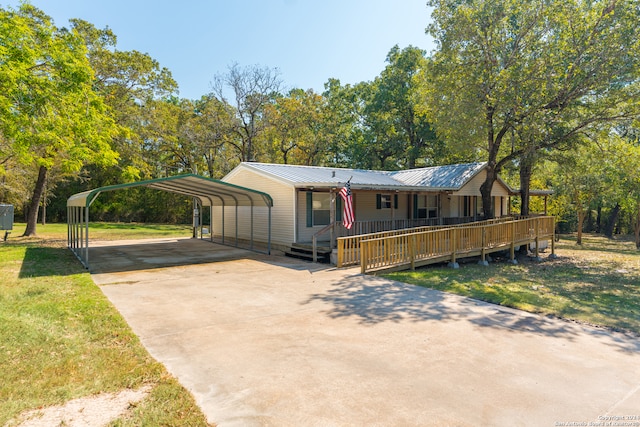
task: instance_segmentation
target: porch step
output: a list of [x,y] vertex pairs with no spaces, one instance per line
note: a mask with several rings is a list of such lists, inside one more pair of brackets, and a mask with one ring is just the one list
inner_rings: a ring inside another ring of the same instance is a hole
[[[313,261],[313,249],[311,244],[307,244],[293,243],[290,248],[284,251],[285,255],[296,258],[311,261]],[[318,246],[316,250],[318,262],[323,263],[330,263],[331,248],[322,246]]]

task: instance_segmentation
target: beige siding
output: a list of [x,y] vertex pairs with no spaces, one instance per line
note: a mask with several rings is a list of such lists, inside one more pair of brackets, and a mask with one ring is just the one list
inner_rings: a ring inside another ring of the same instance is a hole
[[[354,191],[353,194],[355,217],[356,221],[390,220],[393,219],[408,219],[410,206],[409,199],[411,195],[404,193],[398,193],[398,209],[376,209],[376,194],[390,194],[393,207],[393,197],[395,193],[391,192]],[[321,230],[325,226],[319,226],[307,227],[307,222],[306,191],[299,191],[297,198],[297,215],[298,231],[297,242],[311,242],[314,234]],[[330,237],[330,233],[326,233],[318,237],[318,241],[328,241]],[[339,197],[335,192],[333,197]]]
[[458,217],[458,204],[457,197],[453,197],[446,195],[441,195],[440,199],[441,201],[441,208],[440,217]]
[[[226,177],[224,181],[266,193],[272,197],[274,205],[271,211],[272,243],[276,245],[290,245],[294,240],[294,187],[266,176],[247,169],[239,168],[233,175]],[[268,238],[268,209],[264,207],[254,207],[253,222],[254,242],[266,242]],[[251,208],[240,206],[238,210],[238,238],[247,240],[251,238]],[[225,210],[225,237],[234,238],[236,232],[235,207],[227,206]],[[214,232],[218,237],[221,233],[222,221],[221,208],[214,208]]]
[[[454,193],[455,195],[460,196],[481,196],[480,188],[484,181],[486,177],[486,172],[483,170],[473,178],[465,185],[459,190]],[[492,196],[500,196],[507,197],[509,194],[508,190],[500,181],[496,181],[493,186],[492,191]]]
[[[388,220],[395,219],[405,219],[409,218],[409,197],[411,196],[406,193],[398,193],[398,209],[393,209],[394,192],[374,191],[360,191],[355,193],[354,200],[356,221]],[[376,194],[382,194],[391,195],[391,200],[392,208],[377,209],[376,198]]]
[[494,213],[496,217],[502,216],[506,216],[508,213],[508,197],[503,197],[497,196],[499,197],[494,197],[494,201],[495,211]]
[[[324,228],[326,226],[317,226],[307,227],[307,221],[306,190],[299,190],[297,193],[297,222],[298,226],[297,235],[297,242],[306,243],[312,242],[313,235]],[[330,238],[330,233],[328,232],[318,236],[318,241],[323,242],[328,242]],[[333,197],[336,197],[335,192]]]

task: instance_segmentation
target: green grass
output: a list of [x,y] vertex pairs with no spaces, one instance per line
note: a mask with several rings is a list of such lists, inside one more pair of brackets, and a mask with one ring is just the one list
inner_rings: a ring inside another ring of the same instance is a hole
[[[149,355],[123,319],[102,293],[72,253],[66,247],[66,225],[51,224],[44,227],[39,226],[39,238],[24,238],[11,234],[7,242],[0,243],[0,270],[2,274],[0,291],[0,425],[4,425],[26,410],[61,404],[72,399],[104,392],[116,392],[126,388],[137,388],[145,384],[153,385],[152,393],[124,418],[117,421],[113,425],[206,425],[206,420],[191,396],[165,369]],[[130,236],[160,237],[183,231],[159,226],[139,226],[131,230]],[[97,228],[105,232],[114,229],[123,235],[127,233],[116,225]]]
[[[191,237],[192,229],[191,225],[144,224],[138,223],[114,223],[90,222],[89,227],[89,236],[90,240],[117,240],[173,237]],[[66,242],[67,236],[67,224],[63,223],[53,223],[44,225],[38,224],[36,229],[38,238],[50,241],[62,241]],[[16,223],[10,236],[16,238],[23,234],[26,227],[25,224]],[[22,239],[23,242],[28,240]]]
[[413,272],[409,271],[386,274],[384,276],[392,279],[461,295],[526,311],[550,315],[636,334],[640,334],[640,252],[630,240],[622,238],[611,240],[598,236],[586,235],[582,247],[575,244],[575,239],[564,236],[557,246],[558,259],[536,262],[521,258],[519,265],[512,265],[503,261],[491,263],[487,268],[473,263],[464,264],[458,269],[452,269],[441,266],[426,267]]

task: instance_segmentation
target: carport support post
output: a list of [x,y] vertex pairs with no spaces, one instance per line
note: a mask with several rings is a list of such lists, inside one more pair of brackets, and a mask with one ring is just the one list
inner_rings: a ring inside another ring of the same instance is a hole
[[238,247],[238,204],[236,200],[235,209],[235,247]]
[[272,207],[269,203],[268,210],[268,240],[267,251],[270,256],[271,253],[271,207]]
[[210,236],[210,241],[213,242],[214,231],[213,226],[214,222],[213,221],[213,215],[214,211],[213,206],[213,202],[211,202],[210,205],[210,222],[209,226]]
[[84,212],[82,208],[79,208],[78,227],[79,236],[78,242],[79,246],[78,247],[78,253],[81,259],[83,259],[83,245],[84,241],[83,230],[83,225],[84,221],[83,214]]
[[222,234],[221,232],[222,238],[222,243],[224,246],[225,238],[225,204],[223,199],[222,201],[222,206],[221,210],[222,214],[221,225],[222,223]]
[[253,200],[251,200],[251,207],[250,218],[251,226],[250,245],[250,249],[253,250],[254,246],[254,207]]
[[89,206],[86,206],[85,211],[85,222],[86,226],[85,231],[85,259],[86,267],[88,270],[89,266]]
[[67,206],[67,226],[68,224],[67,231],[67,246],[70,247],[71,237],[70,218],[71,207]]

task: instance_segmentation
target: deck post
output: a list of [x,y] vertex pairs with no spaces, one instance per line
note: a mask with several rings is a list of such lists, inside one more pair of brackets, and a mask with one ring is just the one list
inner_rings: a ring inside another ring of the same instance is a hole
[[541,259],[539,255],[539,236],[540,228],[539,226],[540,218],[536,218],[535,223],[535,260],[537,261],[541,261]]
[[411,237],[409,251],[410,249],[410,256],[411,270],[414,271],[415,269],[416,246],[416,235],[412,233]]
[[361,274],[365,274],[366,272],[366,263],[368,259],[367,254],[367,252],[368,242],[364,241],[361,241],[360,245],[361,255],[360,260],[361,270]]
[[556,234],[555,221],[555,217],[552,217],[552,229],[551,248],[551,253],[549,256],[550,259],[557,259],[557,255],[555,253],[555,244]]
[[459,268],[459,264],[456,261],[457,239],[457,228],[452,228],[451,231],[451,248],[452,252],[451,261],[448,263],[448,267],[456,269]]
[[517,260],[515,258],[515,244],[516,234],[515,230],[516,226],[516,222],[514,219],[511,224],[511,237],[510,254],[510,258],[509,262],[514,265],[518,264]]
[[486,229],[484,225],[482,228],[482,239],[481,246],[482,244],[481,253],[481,259],[478,263],[479,265],[488,266],[489,264],[487,260],[486,259]]

